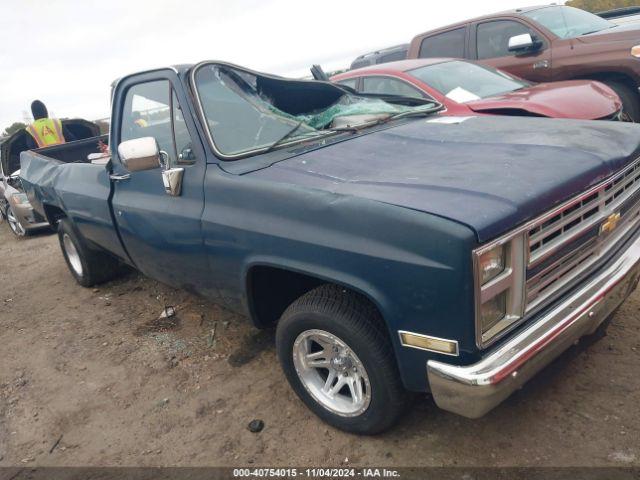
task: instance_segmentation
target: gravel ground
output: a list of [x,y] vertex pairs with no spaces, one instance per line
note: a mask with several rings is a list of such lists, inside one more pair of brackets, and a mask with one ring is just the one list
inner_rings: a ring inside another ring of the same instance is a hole
[[[438,410],[430,398],[420,396],[395,430],[372,438],[346,434],[326,426],[308,411],[290,390],[276,361],[273,331],[256,331],[247,320],[202,299],[134,274],[92,290],[78,286],[67,271],[55,235],[41,234],[17,241],[4,223],[0,227],[0,466],[117,466],[128,465],[235,466],[242,465],[315,466],[362,465],[397,466],[640,466],[640,352],[639,291],[632,295],[615,316],[605,335],[597,335],[581,342],[495,410],[480,420],[469,420]],[[165,305],[177,306],[176,318],[156,320]],[[246,426],[254,419],[262,419],[266,427],[259,433],[251,433]]]

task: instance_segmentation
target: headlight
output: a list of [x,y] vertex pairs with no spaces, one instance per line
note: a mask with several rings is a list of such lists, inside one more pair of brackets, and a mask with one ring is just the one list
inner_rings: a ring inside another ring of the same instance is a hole
[[632,56],[637,57],[635,58],[640,58],[640,45],[637,45],[632,47],[630,52]]
[[11,202],[15,205],[22,205],[29,204],[28,196],[24,193],[15,193],[10,196]]
[[511,236],[504,237],[474,251],[476,306],[476,337],[478,346],[482,348],[498,338],[501,333],[521,319],[524,313],[525,267],[526,262],[525,253],[525,233],[519,233]]
[[487,251],[479,256],[479,269],[481,284],[484,285],[504,271],[506,266],[506,254],[505,256],[506,249],[504,245],[500,245],[488,251]]

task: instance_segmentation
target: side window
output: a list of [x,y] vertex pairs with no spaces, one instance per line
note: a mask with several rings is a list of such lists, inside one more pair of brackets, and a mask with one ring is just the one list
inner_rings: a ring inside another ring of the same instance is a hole
[[377,59],[376,63],[378,64],[396,61],[405,60],[407,55],[407,50],[403,49],[398,51],[382,55]]
[[341,80],[337,82],[338,84],[346,86],[354,89],[354,91],[357,87],[357,83],[358,79],[356,78],[351,78],[349,79]]
[[362,93],[373,93],[404,96],[422,98],[424,97],[420,91],[403,81],[388,77],[373,76],[369,77],[363,77],[363,84]]
[[191,140],[176,96],[168,80],[160,80],[134,85],[127,91],[121,125],[121,141],[145,137],[154,137],[158,143],[160,149],[168,154],[169,165],[180,163],[191,163],[195,159],[191,150]]
[[462,27],[428,37],[422,40],[418,57],[422,58],[445,57],[464,58],[464,51],[466,27]]
[[523,24],[519,22],[508,20],[500,20],[482,23],[477,26],[477,53],[478,59],[486,59],[514,55],[514,52],[509,52],[508,47],[509,39],[513,36],[530,33],[533,37],[536,33]]

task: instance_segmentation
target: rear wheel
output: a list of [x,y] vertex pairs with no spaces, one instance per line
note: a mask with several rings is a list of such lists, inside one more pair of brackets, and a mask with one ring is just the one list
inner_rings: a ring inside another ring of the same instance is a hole
[[380,315],[375,307],[361,296],[334,285],[324,285],[309,292],[298,299],[284,312],[277,326],[276,343],[279,360],[286,376],[294,391],[313,412],[326,422],[342,430],[362,434],[373,434],[381,432],[390,427],[397,421],[405,406],[406,395],[401,382],[392,347]]
[[613,81],[604,81],[605,84],[615,91],[618,96],[619,96],[623,106],[623,114],[626,118],[627,121],[640,122],[640,100],[636,91],[624,83]]
[[15,214],[11,206],[9,205],[6,212],[7,216],[7,221],[12,232],[12,233],[18,237],[24,237],[27,233],[25,229],[20,222],[18,218]]
[[87,287],[113,279],[121,273],[122,269],[120,262],[105,252],[90,248],[82,238],[75,231],[70,221],[65,218],[60,221],[58,227],[58,236],[64,258],[71,273],[80,285]]

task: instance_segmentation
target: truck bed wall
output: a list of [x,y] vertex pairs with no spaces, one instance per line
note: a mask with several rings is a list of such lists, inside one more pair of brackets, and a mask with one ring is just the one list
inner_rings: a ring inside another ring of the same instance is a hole
[[102,135],[58,145],[37,149],[36,152],[43,156],[57,160],[64,163],[88,163],[88,155],[92,153],[97,153],[100,151],[98,146],[100,141],[105,144],[108,144],[108,135]]

